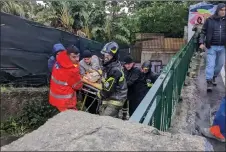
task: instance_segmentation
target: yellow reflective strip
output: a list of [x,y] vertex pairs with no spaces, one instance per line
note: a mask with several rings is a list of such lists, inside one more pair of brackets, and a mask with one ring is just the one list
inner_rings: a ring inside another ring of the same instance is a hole
[[106,101],[102,101],[102,104],[105,105],[109,102]]
[[124,104],[124,102],[114,100],[111,100],[107,101],[102,101],[102,104],[105,105],[110,105],[119,106],[123,106]]
[[67,86],[68,84],[69,83],[58,80],[53,76],[51,76],[51,79],[57,84]]
[[77,82],[73,85],[71,86],[74,88],[79,84],[83,82],[81,80]]
[[113,50],[110,51],[115,54],[117,51],[117,49]]
[[[110,91],[111,88],[115,80],[113,77],[109,77],[107,81],[104,82],[104,90],[109,91]],[[109,84],[110,86],[108,90],[105,86],[106,83],[110,83],[108,82],[110,81],[114,81],[110,84]]]
[[50,90],[50,95],[54,97],[54,98],[63,99],[68,99],[72,98],[74,94],[73,93],[71,94],[65,95],[61,95],[55,94],[51,91]]
[[125,104],[123,102],[112,100],[111,101],[110,99],[109,104],[117,106],[123,106]]
[[122,82],[124,79],[124,73],[121,69],[122,76],[120,77],[119,82]]

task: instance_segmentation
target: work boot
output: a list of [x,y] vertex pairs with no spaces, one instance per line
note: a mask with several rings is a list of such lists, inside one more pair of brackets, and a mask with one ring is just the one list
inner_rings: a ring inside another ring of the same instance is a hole
[[128,120],[128,110],[126,109],[122,109],[122,120]]
[[216,80],[216,76],[214,76],[212,82],[213,86],[217,86]]
[[212,85],[212,80],[207,80],[207,92],[212,92],[213,84]]
[[123,113],[122,120],[127,120],[127,113]]
[[202,135],[206,137],[215,139],[221,142],[225,142],[225,138],[220,138],[215,136],[211,133],[209,128],[202,128],[200,131]]

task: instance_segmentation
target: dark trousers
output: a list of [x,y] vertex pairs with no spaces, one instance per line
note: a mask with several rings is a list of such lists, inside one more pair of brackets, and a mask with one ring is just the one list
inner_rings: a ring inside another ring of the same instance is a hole
[[122,118],[123,120],[126,119],[128,111],[129,111],[129,104],[128,106],[129,102],[130,101],[126,100],[122,108]]
[[117,106],[111,105],[101,105],[100,110],[100,115],[103,116],[112,116],[110,117],[118,118],[119,112],[119,110],[122,108]]

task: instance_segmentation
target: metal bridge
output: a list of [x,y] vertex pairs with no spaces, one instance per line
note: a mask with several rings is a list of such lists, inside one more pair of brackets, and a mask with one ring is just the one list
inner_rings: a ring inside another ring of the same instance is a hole
[[136,110],[130,118],[130,121],[133,121],[153,126],[157,128],[162,131],[166,131],[170,127],[172,118],[175,111],[175,107],[180,99],[180,95],[186,78],[192,57],[194,53],[195,47],[194,39],[192,38],[181,50],[177,52],[177,53],[164,68],[161,74],[147,94],[142,101]]

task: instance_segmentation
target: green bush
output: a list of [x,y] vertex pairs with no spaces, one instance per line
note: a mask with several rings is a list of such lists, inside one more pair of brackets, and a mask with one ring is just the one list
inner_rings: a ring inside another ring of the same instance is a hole
[[1,122],[1,136],[5,134],[9,134],[14,136],[19,137],[25,134],[26,132],[27,134],[28,129],[29,128],[27,128],[21,124],[20,123],[18,118],[16,118],[10,117],[10,118],[3,122]]
[[10,134],[16,136],[20,136],[26,133],[31,130],[33,130],[39,127],[45,123],[48,119],[59,113],[57,109],[52,106],[47,102],[43,102],[33,101],[35,102],[27,103],[26,104],[23,109],[21,114],[15,117],[11,117],[7,120],[3,122],[1,122],[1,133],[5,133]]
[[35,129],[44,124],[48,119],[52,117],[58,113],[58,111],[55,107],[51,106],[48,102],[33,102],[31,103],[27,103],[23,109],[22,115],[20,116],[21,118],[22,124],[27,124],[25,125],[32,129]]

